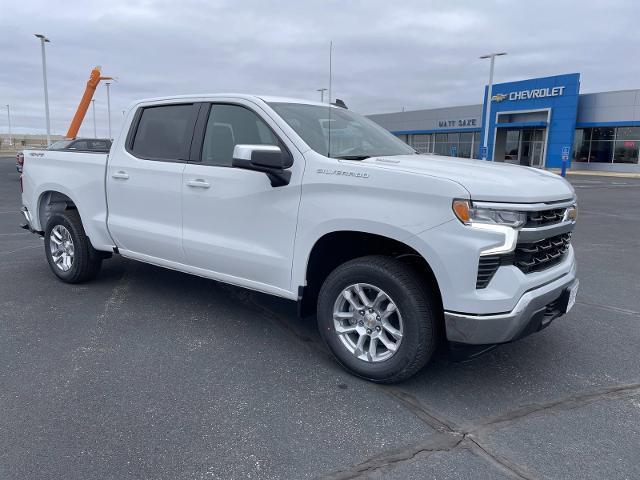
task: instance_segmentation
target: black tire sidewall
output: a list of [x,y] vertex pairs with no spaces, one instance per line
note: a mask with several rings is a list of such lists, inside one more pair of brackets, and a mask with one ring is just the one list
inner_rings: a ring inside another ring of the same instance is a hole
[[[425,290],[420,288],[420,294],[416,295],[417,285],[412,285],[411,295],[406,287],[406,278],[400,279],[374,263],[368,263],[365,256],[361,261],[349,262],[339,267],[330,274],[321,290],[318,305],[318,325],[321,335],[339,362],[346,368],[361,377],[380,382],[393,381],[414,363],[421,347],[427,346],[429,358],[435,349],[434,340],[436,334],[434,317],[431,309],[432,305]],[[333,322],[333,309],[335,301],[346,287],[356,283],[365,283],[373,285],[387,293],[397,306],[402,316],[404,331],[402,341],[398,350],[391,358],[381,362],[366,362],[357,358],[346,349],[337,335]]]
[[[45,231],[45,252],[47,260],[54,274],[59,278],[66,282],[73,283],[80,280],[89,258],[89,242],[81,225],[78,214],[74,212],[60,212],[52,215],[48,221]],[[72,267],[66,272],[58,268],[54,263],[50,249],[50,237],[52,229],[58,225],[62,225],[68,230],[72,238],[74,251],[74,257]],[[77,218],[70,218],[73,216]]]

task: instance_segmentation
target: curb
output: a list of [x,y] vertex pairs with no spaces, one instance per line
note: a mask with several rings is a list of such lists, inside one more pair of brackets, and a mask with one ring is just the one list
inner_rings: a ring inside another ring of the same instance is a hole
[[[596,176],[607,177],[630,178],[640,178],[640,173],[624,172],[618,172],[583,170],[567,170],[566,175],[585,176]],[[549,169],[552,173],[560,174],[560,169]]]

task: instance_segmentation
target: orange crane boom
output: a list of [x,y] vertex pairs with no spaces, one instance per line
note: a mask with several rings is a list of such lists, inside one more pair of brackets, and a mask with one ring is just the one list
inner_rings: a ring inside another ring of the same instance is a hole
[[101,80],[111,80],[114,78],[101,76],[101,66],[96,66],[91,72],[85,91],[81,99],[66,136],[67,139],[72,139],[76,137],[83,121],[95,91],[98,85]]

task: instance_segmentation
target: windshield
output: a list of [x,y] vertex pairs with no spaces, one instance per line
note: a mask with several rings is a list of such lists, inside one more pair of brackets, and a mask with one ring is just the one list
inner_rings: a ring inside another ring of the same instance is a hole
[[362,116],[345,109],[326,106],[292,103],[268,103],[314,151],[322,155],[335,158],[362,159],[374,156],[386,156],[412,154],[416,153],[412,148],[378,125]]
[[73,140],[62,140],[53,143],[46,149],[53,150],[61,150],[67,147],[72,141]]

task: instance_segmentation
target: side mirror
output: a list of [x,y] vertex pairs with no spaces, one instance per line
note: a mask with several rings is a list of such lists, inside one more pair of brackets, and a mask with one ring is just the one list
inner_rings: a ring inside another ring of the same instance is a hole
[[283,186],[288,184],[292,173],[286,169],[292,166],[292,162],[288,153],[282,151],[280,147],[267,145],[236,145],[234,148],[232,165],[236,167],[265,173],[269,178],[273,187]]

